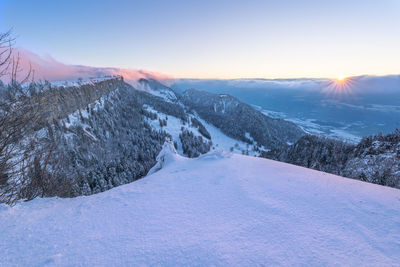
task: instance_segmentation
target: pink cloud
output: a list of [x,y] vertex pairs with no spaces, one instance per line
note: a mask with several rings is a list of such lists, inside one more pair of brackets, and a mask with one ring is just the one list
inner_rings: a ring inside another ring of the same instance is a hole
[[[14,55],[20,54],[21,69],[25,70],[20,73],[21,78],[28,69],[30,64],[34,72],[34,77],[35,81],[42,80],[54,81],[71,80],[82,78],[99,77],[111,75],[119,75],[123,76],[125,81],[134,85],[139,78],[152,78],[161,81],[171,81],[172,77],[168,75],[156,72],[123,68],[101,67],[96,67],[77,65],[68,65],[58,61],[48,55],[46,56],[40,56],[28,50],[21,48],[16,48],[14,51]],[[7,79],[7,77],[3,77],[3,81]]]

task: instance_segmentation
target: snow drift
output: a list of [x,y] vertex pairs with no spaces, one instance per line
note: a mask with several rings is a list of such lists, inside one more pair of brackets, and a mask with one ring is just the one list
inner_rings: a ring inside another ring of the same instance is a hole
[[120,266],[125,265],[162,265],[166,266],[187,265],[193,266],[216,265],[236,266],[277,265],[312,265],[391,266],[400,263],[400,190],[379,186],[273,161],[240,155],[215,152],[193,159],[180,160],[169,143],[163,150],[159,159],[164,158],[168,163],[155,173],[135,182],[95,195],[70,199],[38,199],[25,203],[21,203],[12,208],[0,204],[0,266],[18,265],[22,266],[55,265],[59,266],[88,265]]

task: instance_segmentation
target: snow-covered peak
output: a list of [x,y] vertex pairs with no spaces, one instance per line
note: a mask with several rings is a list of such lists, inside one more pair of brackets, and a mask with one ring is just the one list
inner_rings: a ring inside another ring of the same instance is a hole
[[172,102],[176,101],[177,97],[174,91],[170,88],[164,85],[158,81],[154,79],[146,79],[142,78],[138,80],[138,81],[135,85],[135,87],[139,90],[141,90],[149,93],[162,98],[167,101]]

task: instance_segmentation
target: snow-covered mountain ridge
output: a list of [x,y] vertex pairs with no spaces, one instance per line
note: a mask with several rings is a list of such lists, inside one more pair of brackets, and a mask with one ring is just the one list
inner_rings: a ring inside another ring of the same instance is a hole
[[[253,142],[253,138],[243,129],[248,138],[244,140],[228,137],[225,131],[221,131],[218,124],[213,125],[203,120],[196,111],[189,108],[182,103],[171,89],[155,80],[139,80],[140,90],[124,82],[122,77],[118,76],[51,84],[47,82],[29,85],[26,89],[30,94],[22,97],[29,103],[37,103],[38,120],[31,120],[26,134],[15,137],[15,143],[32,145],[24,147],[20,146],[14,151],[27,155],[26,150],[33,153],[17,166],[17,171],[7,168],[1,170],[0,202],[12,203],[17,199],[32,199],[38,196],[54,196],[71,197],[96,193],[136,180],[146,175],[155,163],[158,154],[166,138],[172,139],[181,154],[191,157],[196,157],[213,149],[221,148],[237,153],[259,155],[261,151],[269,148],[274,143],[258,144]],[[0,84],[0,94],[11,95],[10,88]],[[13,165],[11,156],[4,165]],[[11,149],[15,148],[14,144],[8,144]],[[20,115],[14,113],[16,119]],[[7,107],[6,103],[1,107]]]
[[400,190],[344,178],[308,169],[265,159],[217,152],[210,152],[195,159],[188,159],[175,154],[170,144],[168,149],[162,149],[168,159],[159,171],[142,179],[96,195],[69,199],[45,198],[20,203],[13,207],[0,204],[0,266],[44,266],[99,265],[107,266],[136,265],[186,265],[197,266],[211,265],[248,266],[252,265],[363,266],[396,266],[400,261],[400,223]]

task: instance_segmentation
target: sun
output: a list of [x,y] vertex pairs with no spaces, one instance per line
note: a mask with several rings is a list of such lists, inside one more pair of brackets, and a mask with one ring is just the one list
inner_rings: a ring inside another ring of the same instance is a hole
[[347,78],[343,75],[339,75],[337,78],[338,81],[343,81]]

